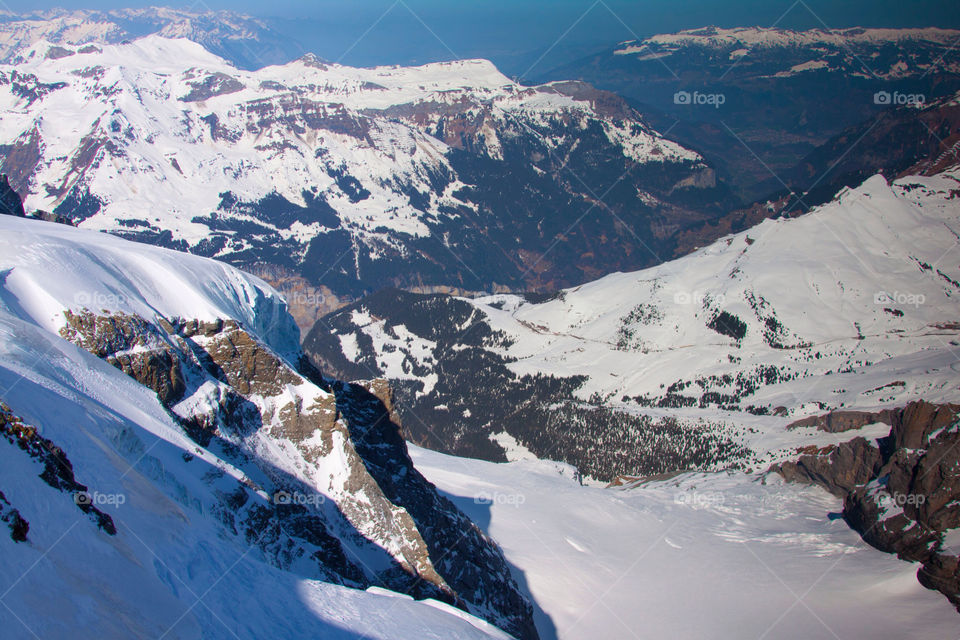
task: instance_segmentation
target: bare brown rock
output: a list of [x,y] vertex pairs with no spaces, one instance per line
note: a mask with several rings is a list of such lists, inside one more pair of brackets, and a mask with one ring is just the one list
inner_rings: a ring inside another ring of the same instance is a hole
[[897,554],[900,558],[921,563],[918,579],[925,587],[941,591],[960,611],[960,573],[957,568],[960,549],[944,548],[944,535],[948,530],[960,527],[960,405],[916,401],[902,408],[877,412],[838,412],[805,420],[790,426],[815,426],[829,432],[844,431],[877,421],[891,425],[890,434],[875,445],[860,437],[832,448],[803,452],[797,460],[772,467],[787,480],[818,484],[844,499],[843,515],[848,524],[869,544],[880,550]]

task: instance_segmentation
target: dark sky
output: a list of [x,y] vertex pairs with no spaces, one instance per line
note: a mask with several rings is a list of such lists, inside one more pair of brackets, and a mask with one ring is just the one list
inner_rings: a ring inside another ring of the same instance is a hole
[[[606,48],[622,40],[702,26],[778,26],[790,28],[869,26],[906,27],[926,25],[960,29],[960,0],[632,0],[328,0],[300,1],[288,0],[252,1],[198,0],[192,3],[169,3],[171,7],[195,9],[229,9],[269,18],[274,26],[323,58],[361,65],[418,63],[454,57],[486,57],[514,74],[522,74],[546,53],[529,75],[535,75],[565,61]],[[82,0],[68,7],[113,8],[159,4],[154,2]],[[64,5],[40,0],[4,0],[12,11],[27,11]]]

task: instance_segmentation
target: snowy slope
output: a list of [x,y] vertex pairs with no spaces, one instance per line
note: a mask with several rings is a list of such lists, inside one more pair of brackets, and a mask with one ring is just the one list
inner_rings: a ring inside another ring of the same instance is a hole
[[240,321],[280,355],[292,360],[299,351],[299,332],[287,313],[287,304],[275,290],[261,280],[220,263],[151,246],[135,244],[104,234],[82,232],[65,225],[44,224],[4,217],[0,251],[2,258],[3,288],[0,294],[7,308],[23,320],[55,334],[65,325],[64,309],[78,310],[85,308],[138,315],[149,319],[156,316],[190,318],[206,321],[229,318]]
[[[618,401],[624,395],[662,399],[663,389],[680,381],[723,376],[773,366],[798,381],[775,384],[727,402],[704,402],[715,405],[736,404],[798,409],[805,402],[836,406],[874,406],[880,402],[921,397],[939,401],[957,393],[950,342],[957,339],[960,292],[960,267],[957,260],[960,214],[955,198],[960,183],[957,171],[933,177],[907,177],[890,186],[879,175],[808,215],[795,219],[768,220],[748,231],[732,235],[686,257],[649,270],[628,274],[616,274],[568,291],[551,302],[535,305],[507,297],[477,301],[481,305],[502,301],[507,306],[501,311],[487,307],[492,326],[517,339],[507,352],[520,360],[510,367],[519,372],[587,373],[591,380],[580,390],[585,399],[595,392]],[[725,335],[708,325],[723,311],[745,324],[744,337]],[[737,384],[712,380],[686,394],[700,401],[708,390],[736,395]],[[923,369],[910,376],[902,390],[876,393],[871,390],[898,379],[898,370]]]
[[[107,637],[247,638],[304,636],[396,638],[509,637],[488,623],[440,601],[419,601],[381,587],[405,581],[390,568],[400,563],[414,574],[406,581],[446,598],[451,592],[434,570],[444,560],[422,539],[403,503],[391,503],[357,457],[365,425],[337,423],[298,438],[294,429],[307,427],[334,395],[295,374],[298,333],[279,295],[262,281],[215,262],[55,224],[5,217],[0,222],[0,417],[0,511],[8,517],[12,508],[30,525],[24,541],[1,535],[4,638]],[[118,362],[161,362],[177,342],[176,318],[197,318],[202,331],[186,341],[216,361],[218,340],[232,340],[232,350],[249,350],[257,369],[276,367],[265,380],[253,370],[238,382],[227,357],[218,378],[197,379],[201,370],[187,367],[187,399],[174,406],[162,404],[156,393],[122,371]],[[208,442],[185,428],[187,418],[215,409],[218,395],[242,401],[243,428],[233,433],[228,419]],[[144,331],[161,345],[142,341],[106,362],[94,353],[119,339],[110,329]],[[479,586],[459,606],[497,618],[495,596],[486,605],[474,598],[487,587]],[[398,487],[411,480],[405,452],[390,460]],[[92,328],[76,319],[99,317],[95,346],[75,334]],[[475,546],[464,555],[448,550],[460,562],[478,562],[491,551]],[[458,544],[476,545],[470,529],[466,529]],[[277,489],[289,491],[295,502],[281,502]],[[493,577],[474,574],[475,586]],[[503,594],[515,587],[500,581]]]
[[827,513],[839,511],[843,503],[820,489],[787,484],[774,474],[758,477],[741,474],[688,474],[623,491],[579,486],[562,464],[534,461],[499,464],[457,458],[412,447],[415,465],[499,541],[538,604],[537,622],[541,637],[565,639],[626,637],[685,638],[940,638],[955,636],[958,612],[938,593],[926,590],[916,582],[916,567],[868,547],[841,519],[829,519]]
[[[510,297],[498,298],[508,304],[501,313],[490,316],[526,339],[509,352],[523,359],[516,369],[541,367],[548,363],[568,371],[590,371],[585,361],[571,360],[575,345],[593,344],[593,372],[619,372],[629,377],[615,383],[600,378],[584,392],[620,393],[654,389],[675,381],[684,367],[667,363],[697,356],[703,374],[715,367],[721,373],[728,354],[815,367],[807,361],[815,351],[835,365],[854,364],[858,354],[877,360],[915,353],[951,339],[951,329],[937,330],[935,324],[952,321],[957,311],[956,259],[951,254],[959,238],[954,233],[960,212],[953,201],[959,182],[953,173],[930,178],[905,178],[890,188],[880,176],[840,195],[836,201],[796,220],[769,220],[748,231],[729,236],[691,255],[649,270],[628,274],[616,274],[566,292],[550,303],[532,305]],[[707,325],[722,310],[738,317],[747,325],[743,339],[722,335]],[[643,363],[655,357],[659,366],[654,370]],[[681,354],[686,347],[697,355]],[[767,318],[779,319],[777,328]]]
[[[783,431],[785,425],[801,417],[839,408],[875,410],[922,398],[932,402],[952,401],[958,394],[956,349],[960,340],[960,219],[958,170],[927,177],[905,177],[890,185],[879,175],[801,218],[768,220],[748,231],[728,236],[685,257],[643,271],[613,274],[537,303],[512,295],[449,299],[370,299],[327,317],[309,335],[304,346],[318,361],[341,370],[367,371],[396,380],[422,379],[425,386],[410,385],[408,427],[417,433],[421,421],[453,438],[466,432],[493,438],[503,431],[539,456],[563,459],[607,479],[635,464],[641,472],[650,472],[644,446],[619,463],[612,458],[635,446],[640,434],[675,420],[701,431],[717,431],[746,449],[676,462],[686,467],[740,462],[763,467],[774,458],[816,441],[812,430]],[[478,405],[476,397],[491,384],[516,415],[532,403],[544,403],[542,412],[512,421],[493,405]],[[583,424],[560,413],[552,437],[540,437],[557,407],[571,402],[593,411]],[[610,410],[642,420],[637,426],[622,429],[605,421]],[[499,447],[470,453],[496,459]],[[444,383],[435,392],[435,372],[444,372]],[[489,371],[502,372],[492,382]]]

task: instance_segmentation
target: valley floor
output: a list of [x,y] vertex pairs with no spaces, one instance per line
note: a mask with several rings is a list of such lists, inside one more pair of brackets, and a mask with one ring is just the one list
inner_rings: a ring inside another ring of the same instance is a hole
[[819,488],[784,483],[779,476],[737,473],[688,474],[626,490],[579,485],[568,466],[543,461],[523,461],[501,464],[457,458],[410,446],[416,467],[501,545],[519,580],[536,602],[538,630],[544,640],[610,638],[955,638],[959,627],[956,610],[938,593],[926,590],[916,581],[917,566],[869,547],[839,518],[842,502]]

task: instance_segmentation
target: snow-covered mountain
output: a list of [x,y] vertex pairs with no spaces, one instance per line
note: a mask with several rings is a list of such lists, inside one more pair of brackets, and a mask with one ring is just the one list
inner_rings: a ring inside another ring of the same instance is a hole
[[956,398],[960,331],[960,171],[955,168],[937,175],[905,177],[889,184],[879,175],[798,219],[767,220],[747,231],[731,235],[687,256],[644,271],[615,274],[562,292],[546,301],[502,294],[472,299],[386,291],[321,319],[303,344],[316,363],[343,376],[388,376],[403,392],[400,413],[411,439],[437,449],[500,460],[524,453],[565,461],[598,478],[734,465],[761,468],[804,445],[804,431],[784,432],[784,425],[808,415],[841,408],[876,409],[918,399],[946,403]]
[[387,284],[472,290],[518,290],[576,284],[615,270],[649,265],[670,248],[672,230],[719,215],[726,191],[699,155],[660,136],[620,99],[579,83],[561,82],[532,88],[514,84],[487,61],[471,60],[415,67],[359,69],[327,64],[309,56],[286,65],[243,72],[189,40],[149,36],[131,43],[70,49],[40,41],[21,53],[14,64],[0,67],[0,144],[4,150],[2,168],[28,207],[67,215],[80,225],[225,260],[280,281],[280,275],[296,277],[313,297],[359,295]]
[[[767,635],[802,639],[829,629],[845,638],[882,634],[939,639],[956,628],[956,612],[945,599],[919,586],[912,566],[869,548],[835,516],[842,502],[819,488],[792,484],[771,473],[689,473],[611,490],[584,483],[569,465],[529,459],[499,466],[404,446],[387,412],[396,408],[381,384],[362,388],[318,376],[296,362],[300,354],[295,326],[278,294],[264,283],[223,264],[50,223],[0,215],[0,518],[5,638],[65,637],[290,638],[551,638],[614,637],[629,628],[675,637]],[[822,446],[855,436],[880,437],[880,424],[865,424],[843,434],[799,428],[792,441]]]
[[239,67],[253,69],[272,64],[282,64],[304,53],[297,43],[273,30],[265,21],[231,11],[198,11],[165,7],[149,7],[100,11],[83,9],[54,9],[22,14],[0,12],[0,62],[9,63],[23,50],[39,42],[44,41],[71,48],[102,44],[116,44],[151,34],[174,38],[187,38],[200,44],[213,53],[230,60]]
[[389,393],[380,383],[352,384],[325,378],[303,361],[298,331],[280,295],[262,281],[221,263],[49,222],[0,215],[0,519],[6,525],[0,543],[4,572],[4,637],[340,637],[507,638],[536,638],[531,609],[497,546],[414,469],[389,410]]

